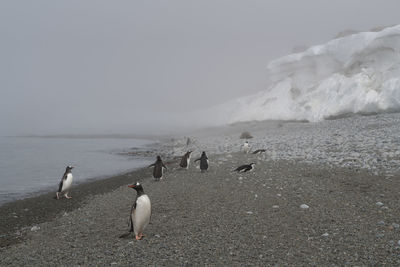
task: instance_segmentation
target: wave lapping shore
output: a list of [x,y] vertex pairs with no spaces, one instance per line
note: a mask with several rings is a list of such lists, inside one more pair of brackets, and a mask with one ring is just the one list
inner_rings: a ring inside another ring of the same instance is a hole
[[[194,158],[203,150],[209,151],[210,170],[203,174],[193,162],[188,170],[180,170],[177,163],[171,163],[161,183],[151,180],[151,169],[143,169],[110,179],[103,185],[98,181],[85,188],[81,185],[72,191],[73,199],[56,201],[48,196],[30,199],[9,204],[9,209],[0,209],[1,218],[8,212],[26,221],[24,227],[16,229],[10,223],[8,234],[18,237],[18,241],[0,249],[1,265],[107,265],[256,265],[260,266],[283,265],[295,266],[360,265],[399,265],[400,260],[398,256],[400,235],[400,209],[397,202],[400,183],[397,172],[387,164],[395,164],[380,161],[368,168],[358,163],[379,153],[384,161],[395,158],[396,152],[392,147],[398,135],[394,131],[399,114],[387,114],[377,116],[344,118],[339,120],[313,124],[293,122],[249,123],[201,132],[192,137],[188,147],[184,138],[166,144],[160,152],[178,155],[189,148],[196,148]],[[152,202],[153,212],[150,225],[145,230],[146,237],[140,242],[131,237],[120,240],[120,235],[128,231],[129,212],[136,193],[125,185],[140,180]],[[259,155],[247,154],[239,151],[242,141],[238,134],[247,129],[255,138],[249,140],[253,149],[265,148],[268,153]],[[237,166],[255,161],[257,167],[251,172],[239,174],[232,171]],[[30,223],[29,218],[45,216],[48,211],[54,214],[41,223]],[[30,211],[30,205],[41,207],[27,217],[23,214]],[[347,158],[358,159],[350,164],[345,163]],[[383,145],[375,146],[367,140]],[[349,155],[352,148],[356,154]]]

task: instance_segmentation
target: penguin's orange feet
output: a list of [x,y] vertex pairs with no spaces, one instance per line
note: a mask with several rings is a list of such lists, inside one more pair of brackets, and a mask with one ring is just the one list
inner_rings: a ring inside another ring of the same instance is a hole
[[135,236],[136,240],[141,240],[142,237],[139,235],[137,235]]
[[73,197],[66,195],[65,196],[67,199],[71,199]]
[[142,233],[139,234],[140,238],[142,238],[146,236]]

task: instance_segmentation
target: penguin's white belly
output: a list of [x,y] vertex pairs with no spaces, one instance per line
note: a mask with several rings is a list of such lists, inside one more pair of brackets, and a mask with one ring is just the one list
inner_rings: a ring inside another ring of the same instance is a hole
[[151,203],[149,197],[146,195],[142,195],[137,199],[136,208],[132,213],[132,219],[134,230],[135,235],[137,235],[143,232],[143,231],[149,223],[151,215]]
[[66,178],[63,182],[62,188],[61,191],[62,192],[68,191],[71,188],[73,180],[73,175],[70,173],[68,173]]
[[187,158],[187,170],[189,167],[191,155]]

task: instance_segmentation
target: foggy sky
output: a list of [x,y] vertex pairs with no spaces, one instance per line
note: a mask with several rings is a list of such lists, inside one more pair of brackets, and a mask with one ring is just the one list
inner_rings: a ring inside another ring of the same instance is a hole
[[397,0],[328,0],[222,1],[217,0],[147,1],[79,1],[2,0],[0,6],[0,134],[123,133],[156,133],[174,128],[181,123],[175,120],[174,114],[192,111],[215,105],[237,97],[251,94],[266,88],[266,67],[269,61],[287,54],[296,46],[308,46],[327,42],[339,32],[348,29],[364,31],[378,26],[400,24],[398,12],[400,4]]

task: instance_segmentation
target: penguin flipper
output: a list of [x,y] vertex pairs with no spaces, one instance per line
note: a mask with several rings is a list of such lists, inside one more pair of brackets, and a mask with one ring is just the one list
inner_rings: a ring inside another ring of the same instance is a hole
[[130,215],[129,219],[130,217],[130,229],[129,231],[130,233],[134,231],[133,222],[133,216],[135,216],[136,206],[136,200],[132,206]]
[[61,192],[62,191],[63,181],[65,181],[67,178],[67,173],[64,173],[64,174],[59,184],[59,187],[58,192]]

